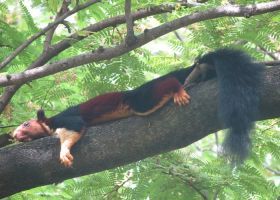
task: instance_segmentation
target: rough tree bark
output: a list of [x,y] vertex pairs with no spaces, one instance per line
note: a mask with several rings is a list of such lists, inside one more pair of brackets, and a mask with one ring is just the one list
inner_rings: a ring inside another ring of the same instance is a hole
[[[192,97],[190,105],[183,107],[179,107],[175,106],[171,103],[159,111],[147,117],[134,117],[90,128],[80,142],[74,147],[73,152],[75,159],[73,168],[65,168],[59,162],[59,153],[60,147],[58,138],[53,137],[49,137],[0,149],[0,198],[31,188],[38,186],[59,182],[67,179],[101,171],[134,162],[157,154],[184,147],[222,128],[217,119],[217,85],[215,79],[206,83],[198,84],[189,91]],[[280,116],[280,67],[273,67],[266,70],[262,93],[261,106],[259,120],[278,117]]]

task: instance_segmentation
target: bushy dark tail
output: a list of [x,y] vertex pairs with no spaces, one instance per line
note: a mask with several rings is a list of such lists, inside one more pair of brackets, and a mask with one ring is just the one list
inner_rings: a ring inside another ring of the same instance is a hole
[[254,63],[250,57],[242,51],[230,49],[221,49],[204,55],[199,61],[199,63],[205,63],[214,66],[218,78],[219,94],[219,118],[225,127],[228,128],[228,133],[224,142],[224,151],[234,163],[237,162],[241,162],[246,158],[249,153],[251,144],[249,134],[254,125],[258,111],[259,99],[259,88],[262,77],[262,73],[264,66],[260,64]]

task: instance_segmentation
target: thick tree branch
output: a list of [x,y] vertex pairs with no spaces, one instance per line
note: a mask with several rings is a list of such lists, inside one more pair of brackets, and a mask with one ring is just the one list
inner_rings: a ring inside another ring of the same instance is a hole
[[[78,144],[73,149],[73,154],[75,159],[73,168],[65,168],[59,162],[59,154],[60,146],[59,139],[54,137],[49,137],[0,149],[0,198],[23,190],[42,185],[59,182],[66,179],[101,171],[134,162],[157,154],[184,147],[222,128],[217,119],[217,82],[213,80],[198,85],[189,90],[192,97],[192,101],[188,106],[182,107],[174,106],[172,102],[159,111],[147,117],[134,117],[90,128]],[[262,91],[261,104],[259,120],[278,117],[280,116],[280,68],[273,67],[266,70]]]
[[99,61],[106,60],[122,55],[147,43],[163,35],[183,27],[200,21],[217,18],[228,16],[237,16],[241,17],[262,14],[267,12],[271,12],[276,10],[280,10],[280,1],[274,1],[274,2],[255,4],[257,5],[241,6],[223,6],[212,9],[205,11],[199,12],[176,19],[154,28],[146,31],[142,34],[137,37],[137,41],[132,46],[127,46],[125,42],[121,43],[121,44],[111,48],[106,48],[101,51],[92,52],[83,54],[59,61],[55,63],[51,64],[47,64],[43,66],[20,73],[0,77],[0,86],[6,86],[16,84],[22,84],[32,80],[36,79],[59,72],[81,65]]
[[34,41],[38,38],[43,35],[48,31],[57,25],[63,22],[65,19],[66,18],[75,13],[90,6],[96,3],[101,1],[99,0],[89,0],[89,1],[81,5],[78,5],[73,9],[67,12],[53,22],[49,24],[39,32],[31,37],[22,44],[10,55],[2,62],[0,64],[0,69],[4,68],[7,64],[8,64],[21,52],[27,47]]

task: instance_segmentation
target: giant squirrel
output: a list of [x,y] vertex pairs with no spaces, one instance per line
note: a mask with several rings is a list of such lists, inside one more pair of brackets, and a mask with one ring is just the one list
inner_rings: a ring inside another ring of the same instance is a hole
[[70,152],[71,148],[81,137],[87,127],[110,121],[135,115],[144,116],[154,112],[162,107],[172,98],[175,104],[181,105],[185,105],[189,103],[190,97],[183,87],[199,81],[205,81],[217,77],[218,81],[219,97],[219,104],[218,108],[219,118],[225,128],[229,128],[229,133],[224,142],[224,149],[233,161],[241,161],[245,159],[248,154],[250,147],[250,139],[249,134],[257,115],[259,100],[259,87],[261,80],[263,65],[254,63],[248,55],[239,50],[224,48],[208,53],[197,60],[195,64],[189,67],[174,71],[156,79],[150,81],[133,90],[117,92],[107,93],[97,96],[83,103],[69,108],[54,116],[47,118],[43,110],[37,111],[37,119],[33,119],[25,122],[15,129],[13,136],[16,140],[24,142],[29,141],[57,133],[61,142],[60,161],[67,167],[71,166],[73,162],[73,157]]

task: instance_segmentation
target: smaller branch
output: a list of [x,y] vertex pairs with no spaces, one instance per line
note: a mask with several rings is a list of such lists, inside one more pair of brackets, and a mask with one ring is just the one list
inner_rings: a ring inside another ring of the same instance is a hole
[[208,200],[207,194],[206,196],[198,187],[197,187],[193,184],[191,180],[185,180],[185,182],[199,194],[200,194],[200,195],[204,200]]
[[21,124],[14,125],[16,124],[12,125],[5,125],[1,126],[0,124],[0,129],[5,128],[16,127],[20,125]]
[[10,86],[6,87],[3,93],[0,98],[0,113],[2,113],[8,103],[12,98],[13,96],[16,92],[21,86],[22,85],[13,85],[15,86]]
[[278,59],[273,53],[268,51],[268,50],[263,47],[259,45],[258,47],[259,47],[261,51],[265,53],[265,54],[269,56],[274,60],[278,60]]
[[69,22],[64,20],[61,24],[63,24],[67,30],[70,35],[71,32],[71,28],[69,24],[67,23]]
[[177,32],[179,31],[174,31],[174,33],[177,39],[181,42],[183,42],[183,40],[179,33]]
[[8,45],[0,44],[0,47],[13,48],[12,46]]
[[279,123],[280,123],[280,120],[277,120],[277,121],[271,124],[270,125],[268,128],[264,129],[261,133],[263,133],[271,129],[276,125]]
[[105,198],[107,199],[111,199],[110,196],[112,196],[114,192],[118,192],[119,189],[123,187],[126,183],[130,181],[132,177],[132,175],[129,171],[127,175],[127,176],[123,181],[118,184],[116,184],[116,185],[111,191],[104,195]]
[[169,168],[162,166],[158,164],[156,164],[156,168],[157,167],[161,169],[163,169],[162,173],[176,177],[180,179],[187,184],[201,196],[204,200],[208,200],[207,194],[206,196],[198,187],[193,184],[192,178],[191,176],[189,177],[188,175],[176,172],[175,172],[173,168]]
[[[50,48],[52,39],[55,31],[58,26],[58,24],[57,24],[46,33],[46,38],[44,44],[44,52],[48,52],[48,51]],[[54,21],[55,21],[64,14],[68,12],[69,12],[69,10],[68,6],[70,5],[70,1],[68,0],[64,0],[60,9],[56,16]],[[62,24],[64,22],[63,20]]]
[[89,1],[81,5],[76,6],[75,8],[68,12],[64,14],[55,21],[49,24],[39,32],[35,34],[23,43],[10,55],[2,62],[0,64],[0,69],[4,68],[7,65],[20,53],[34,41],[38,38],[44,34],[52,28],[61,23],[65,20],[64,19],[77,12],[90,6],[95,3],[100,2],[100,0],[89,0]]
[[[109,27],[115,27],[120,24],[122,24],[126,22],[125,16],[123,15],[120,15],[113,17],[96,23],[88,26],[80,31],[84,31],[90,33],[85,35],[80,35],[77,33],[75,33],[71,35],[65,39],[54,45],[53,46],[54,49],[58,49],[59,51],[60,52],[68,48],[74,43],[79,41],[89,36],[94,33]],[[158,5],[160,6],[155,6],[151,7],[138,9],[137,11],[131,14],[134,21],[137,20],[147,17],[164,13],[171,12],[176,9],[176,5]],[[181,7],[189,8],[190,7],[194,7],[194,5],[189,3],[183,3],[185,4],[180,4]]]
[[133,19],[131,12],[131,0],[126,0],[125,3],[125,15],[127,30],[126,42],[127,46],[131,46],[132,45],[136,42],[136,38],[134,34],[133,25],[134,24]]
[[270,167],[266,165],[264,165],[265,169],[266,169],[275,175],[280,176],[280,171],[273,169]]

